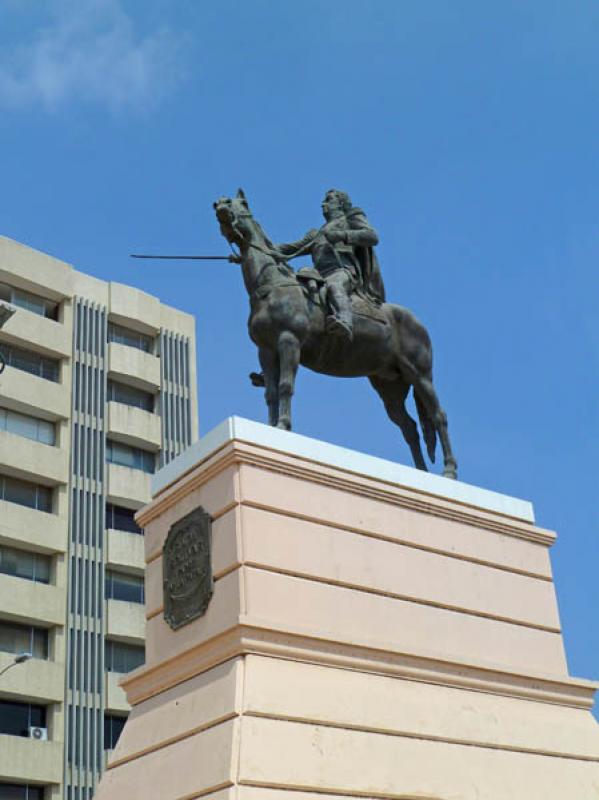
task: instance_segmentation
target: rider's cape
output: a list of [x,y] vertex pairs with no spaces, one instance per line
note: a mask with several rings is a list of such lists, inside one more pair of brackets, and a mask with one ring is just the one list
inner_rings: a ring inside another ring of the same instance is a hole
[[[374,300],[375,303],[380,304],[385,302],[385,289],[379,264],[374,247],[355,245],[353,248],[360,271],[360,284],[358,288],[358,293],[362,292],[369,299]],[[360,216],[365,219],[364,212],[358,208],[353,208],[347,213],[346,217],[351,224],[352,217]]]

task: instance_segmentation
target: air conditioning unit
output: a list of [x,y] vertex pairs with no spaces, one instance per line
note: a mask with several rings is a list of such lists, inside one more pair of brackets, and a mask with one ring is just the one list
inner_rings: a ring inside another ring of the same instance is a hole
[[29,738],[41,741],[46,741],[48,738],[48,732],[47,728],[42,727],[31,726],[29,729]]

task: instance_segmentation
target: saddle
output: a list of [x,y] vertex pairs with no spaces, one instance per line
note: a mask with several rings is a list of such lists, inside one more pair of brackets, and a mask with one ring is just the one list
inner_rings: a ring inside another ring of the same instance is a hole
[[[326,296],[326,281],[318,271],[310,267],[304,267],[297,271],[296,276],[302,288],[307,299],[320,305],[326,312],[328,308]],[[371,319],[387,326],[388,321],[380,306],[358,289],[354,289],[350,297],[353,315]]]
[[[297,271],[295,275],[308,301],[321,307],[326,315],[329,311],[326,295],[326,281],[315,268],[305,267]],[[351,295],[352,312],[354,317],[359,316],[371,319],[383,325],[388,326],[389,322],[383,312],[382,307],[376,304],[358,290],[353,291]],[[253,387],[265,387],[264,376],[262,372],[253,372],[248,375]],[[338,338],[325,336],[322,343],[322,349],[339,348]],[[261,291],[259,291],[253,296],[260,297],[266,297],[271,287],[267,287]]]

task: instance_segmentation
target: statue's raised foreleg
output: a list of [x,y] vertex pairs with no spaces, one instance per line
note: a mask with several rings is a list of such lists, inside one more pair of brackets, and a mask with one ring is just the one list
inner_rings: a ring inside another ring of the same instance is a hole
[[291,415],[291,401],[294,390],[296,376],[300,358],[300,342],[296,335],[290,331],[283,331],[278,337],[278,350],[279,370],[278,393],[279,406],[277,427],[290,430],[292,426]]
[[393,380],[386,380],[375,377],[370,377],[370,382],[381,398],[390,419],[400,427],[405,440],[410,448],[415,466],[422,470],[427,470],[421,447],[420,438],[417,425],[413,418],[409,415],[405,407],[405,401],[410,385],[400,377]]
[[268,417],[270,426],[277,426],[279,418],[279,357],[276,351],[264,348],[259,348],[259,359],[262,370],[263,384],[265,388],[265,398],[268,409]]

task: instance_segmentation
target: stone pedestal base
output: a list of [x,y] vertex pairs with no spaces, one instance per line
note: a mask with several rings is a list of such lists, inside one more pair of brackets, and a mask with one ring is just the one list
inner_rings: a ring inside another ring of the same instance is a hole
[[[596,800],[599,796],[599,727],[589,712],[596,684],[568,677],[548,554],[555,535],[534,526],[529,504],[235,418],[223,424],[156,476],[154,500],[138,516],[146,531],[147,663],[122,682],[133,709],[96,795],[96,800],[187,800],[204,796],[256,800],[324,800],[328,796],[438,800]],[[162,548],[171,525],[200,505],[212,515],[214,593],[206,614],[175,631],[163,618]]]

